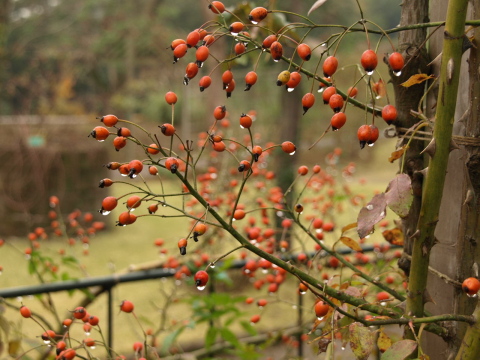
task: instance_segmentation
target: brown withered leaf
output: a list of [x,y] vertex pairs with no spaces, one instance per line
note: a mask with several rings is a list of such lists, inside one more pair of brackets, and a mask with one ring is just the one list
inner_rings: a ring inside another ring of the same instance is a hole
[[412,75],[408,80],[403,83],[399,84],[405,87],[410,87],[414,85],[419,84],[429,79],[435,78],[434,77],[434,75],[420,74],[414,74],[416,75]]
[[406,151],[408,147],[406,144],[399,149],[391,153],[391,155],[388,160],[391,164],[392,163],[402,157],[405,151]]
[[397,245],[402,246],[404,245],[404,235],[401,229],[397,228],[394,228],[390,230],[384,230],[382,234],[386,241],[393,245]]
[[318,347],[319,347],[317,355],[318,354],[323,353],[327,351],[328,346],[331,342],[331,337],[326,338],[326,337],[322,338],[318,341]]
[[386,94],[386,90],[385,83],[380,79],[377,83],[373,83],[372,85],[372,89],[377,96],[377,98],[381,98],[385,96]]
[[339,240],[345,245],[351,249],[358,252],[362,252],[363,250],[359,243],[349,237],[342,236]]
[[406,174],[398,174],[389,184],[385,196],[386,202],[389,208],[402,218],[407,216],[409,212],[411,205],[413,201],[413,193],[412,188],[411,181],[410,177]]
[[417,343],[412,340],[402,340],[393,344],[382,356],[382,360],[403,360],[413,352],[417,347]]
[[387,205],[385,193],[381,193],[374,196],[370,202],[364,207],[360,211],[357,221],[358,225],[357,230],[360,238],[364,238],[373,231],[374,225],[383,219],[386,215],[386,207]]

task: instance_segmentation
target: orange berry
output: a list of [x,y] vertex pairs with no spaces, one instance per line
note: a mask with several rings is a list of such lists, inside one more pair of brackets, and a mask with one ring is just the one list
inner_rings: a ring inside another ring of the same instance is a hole
[[324,76],[329,77],[333,75],[336,71],[338,66],[338,61],[335,56],[330,56],[326,58],[323,64],[323,70]]
[[225,11],[225,7],[223,3],[219,1],[212,1],[211,4],[210,3],[208,7],[213,13],[218,14],[220,14],[224,12]]
[[377,66],[378,62],[377,54],[372,50],[369,49],[364,52],[361,57],[361,64],[365,71],[369,74],[370,74],[374,71]]

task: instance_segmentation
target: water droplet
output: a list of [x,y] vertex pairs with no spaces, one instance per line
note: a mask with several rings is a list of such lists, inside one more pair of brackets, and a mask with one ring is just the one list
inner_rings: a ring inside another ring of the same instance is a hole
[[251,272],[249,269],[245,269],[244,271],[247,275],[248,274]]
[[214,269],[215,268],[215,264],[211,263],[213,264],[210,264],[210,268]]
[[48,343],[49,345],[51,341],[49,340],[44,340],[44,344],[48,345]]
[[324,319],[324,316],[320,317],[317,317],[318,320],[321,321]]
[[318,93],[322,93],[324,91],[324,87],[320,87],[317,91]]
[[396,76],[400,76],[402,72],[400,71],[395,71],[392,73]]
[[327,45],[327,43],[322,43],[321,46],[326,47]]
[[295,151],[294,151],[290,153],[288,154],[290,155],[294,155],[295,153]]
[[251,327],[252,326],[255,326],[257,324],[253,322],[250,322]]
[[197,286],[197,289],[201,291],[202,291],[206,288],[205,284],[204,286]]
[[467,296],[471,298],[476,298],[477,296],[477,294],[468,294],[467,292]]
[[98,142],[104,142],[106,140],[98,140]]
[[105,216],[109,214],[110,214],[111,211],[101,210],[101,214]]
[[130,178],[132,178],[132,179],[137,177],[137,174],[132,174],[131,173]]
[[188,85],[189,82],[187,78],[184,78],[183,84],[186,85]]
[[334,133],[335,132],[339,130],[338,128],[333,128]]
[[385,212],[383,210],[380,214],[380,216],[385,216]]
[[346,349],[343,345],[341,348],[342,352],[343,351]]
[[279,62],[279,59],[274,59],[274,62]]
[[197,66],[200,68],[202,68],[204,64],[204,62],[200,62],[196,64],[198,65]]
[[294,88],[287,88],[288,93],[289,92],[293,92],[294,90]]
[[95,346],[91,346],[90,349],[93,350],[95,349]]
[[129,175],[127,174],[123,174],[123,173],[120,175],[125,177]]
[[86,337],[87,336],[90,336],[90,332],[85,332]]
[[382,98],[382,96],[381,95],[377,95],[376,98],[377,100]]
[[372,147],[376,144],[373,143],[369,143],[367,145],[370,147]]
[[83,243],[82,246],[84,249],[88,249],[89,248],[89,244],[87,243]]
[[162,207],[166,207],[167,205],[164,203],[162,203]]
[[232,37],[233,36],[237,36],[238,34],[239,33],[231,32]]
[[255,25],[259,23],[257,21],[251,20],[251,23]]
[[266,49],[262,49],[263,52],[266,52]]
[[300,291],[298,292],[302,295],[306,294],[306,291]]
[[382,306],[386,306],[387,303],[385,302],[381,302],[380,305]]
[[29,260],[31,259],[31,255],[27,254],[26,253],[25,257],[28,261]]
[[245,129],[244,128],[241,124],[240,127],[241,129]]
[[367,71],[366,74],[370,76],[371,75],[374,73],[374,70],[370,71]]
[[373,210],[374,206],[371,204],[370,204],[366,206],[366,209],[370,211],[371,210]]

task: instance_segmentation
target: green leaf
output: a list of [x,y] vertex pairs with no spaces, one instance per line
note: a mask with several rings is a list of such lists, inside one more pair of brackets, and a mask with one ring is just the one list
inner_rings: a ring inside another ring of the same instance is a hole
[[374,337],[371,331],[361,323],[354,323],[349,326],[350,336],[350,346],[357,360],[367,360],[370,354],[374,348]]
[[169,333],[165,338],[163,342],[162,348],[162,352],[169,352],[170,347],[171,347],[178,337],[183,331],[185,328],[186,327],[181,327]]
[[223,339],[230,343],[237,348],[239,348],[241,347],[241,343],[239,341],[237,337],[232,331],[227,328],[220,328],[220,334]]
[[245,321],[241,321],[240,323],[243,328],[248,332],[248,334],[252,336],[257,334],[257,331],[255,327],[250,324],[252,323]]
[[205,337],[205,347],[207,350],[211,348],[211,346],[215,343],[217,335],[217,328],[213,326],[212,326],[210,327],[209,327]]
[[410,340],[402,340],[395,343],[381,356],[381,360],[403,360],[411,354],[417,347],[416,341]]

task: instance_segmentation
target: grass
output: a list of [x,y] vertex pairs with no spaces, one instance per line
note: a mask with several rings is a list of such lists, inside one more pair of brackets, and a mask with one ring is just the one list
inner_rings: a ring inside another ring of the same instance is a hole
[[[181,237],[187,237],[190,228],[185,219],[174,217],[161,218],[149,216],[139,218],[135,224],[120,228],[113,228],[92,238],[88,248],[89,255],[84,254],[85,249],[80,245],[65,248],[69,254],[79,259],[78,266],[72,270],[73,276],[101,276],[128,269],[134,269],[139,264],[165,259],[171,255],[178,258],[177,240]],[[169,328],[174,323],[187,323],[192,319],[188,304],[176,301],[168,307],[165,294],[176,292],[174,300],[185,298],[193,294],[197,294],[192,285],[185,286],[178,281],[162,279],[161,280],[124,284],[115,288],[113,294],[115,304],[119,304],[126,298],[135,304],[139,318],[146,328],[156,328],[164,316],[166,320],[165,328]],[[1,286],[5,288],[37,284],[38,280],[27,272],[28,263],[22,250],[30,244],[25,238],[8,239],[6,246],[1,247],[3,272]],[[370,163],[366,163],[358,166],[354,177],[367,179],[366,185],[350,182],[353,193],[362,192],[368,200],[377,191],[383,191],[388,179],[393,178],[397,165],[390,165],[378,168],[379,159],[370,159]],[[115,315],[114,348],[122,353],[130,353],[133,341],[143,341],[142,330],[132,316],[122,313]],[[297,299],[292,290],[296,288],[296,279],[290,279],[288,284],[283,286],[280,294],[268,299],[282,304],[279,309],[285,314],[282,326],[295,326],[296,318],[294,307]],[[38,337],[42,331],[28,319],[19,319],[18,313],[9,309],[4,315],[26,337],[22,347],[27,350],[33,343],[40,344]],[[52,298],[61,319],[70,316],[70,312],[84,296],[78,291],[71,295],[64,293],[53,294]],[[262,318],[268,319],[257,324],[258,331],[269,331],[278,326],[278,308],[269,306],[262,310]],[[259,296],[244,277],[233,273],[235,287],[225,287],[233,294],[243,293],[247,296]],[[107,310],[106,295],[101,295],[87,310],[101,318],[101,326],[106,327]],[[65,247],[65,239],[50,239],[44,241],[41,252],[53,258],[58,258],[58,251]],[[45,306],[35,296],[11,301],[18,306],[22,303],[40,314],[46,314]],[[355,222],[360,207],[347,206],[338,216],[337,223],[342,225]],[[209,254],[221,254],[237,245],[231,239],[223,238],[221,247],[208,247]],[[186,330],[181,338],[183,345],[199,338],[199,329]],[[203,238],[196,244],[192,243],[187,258],[193,259],[199,256],[194,249],[208,246]],[[152,244],[157,237],[165,239],[167,254],[160,254],[158,249]],[[129,187],[113,185],[114,196],[119,196],[126,191],[132,191]],[[72,338],[82,339],[84,335],[81,327],[77,326],[72,332]],[[121,210],[116,208],[105,220],[111,225]],[[391,145],[384,144],[381,149],[376,148],[375,156],[387,156],[386,147]],[[166,208],[160,208],[159,214],[169,216],[177,214]],[[176,184],[166,183],[167,191],[175,190]],[[312,299],[306,302],[305,309],[310,312]],[[372,241],[381,242],[380,234],[375,234]],[[158,185],[149,184],[157,191],[161,191]],[[53,323],[53,317],[45,315],[49,321]],[[242,309],[252,312],[251,308],[247,308],[242,305]],[[103,350],[97,349],[94,354],[100,354]],[[181,206],[181,201],[177,200],[176,206]],[[11,338],[19,337],[12,332]],[[239,325],[233,328],[240,330]]]

